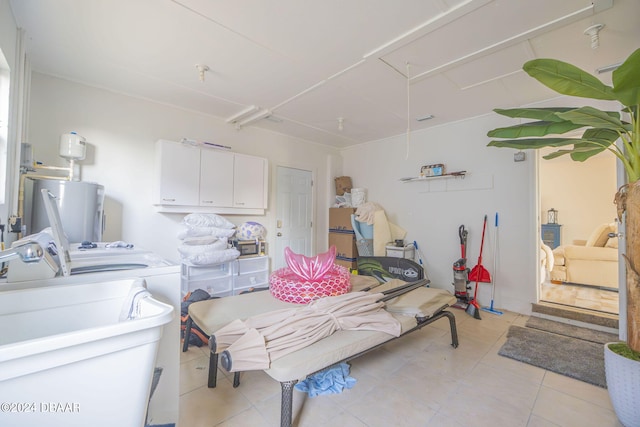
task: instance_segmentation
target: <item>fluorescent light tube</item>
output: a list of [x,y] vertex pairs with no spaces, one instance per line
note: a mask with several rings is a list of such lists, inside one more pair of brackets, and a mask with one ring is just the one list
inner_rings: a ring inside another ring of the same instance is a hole
[[266,109],[262,109],[256,113],[245,118],[237,123],[239,126],[243,126],[256,122],[265,118],[271,115],[272,113],[270,110]]
[[254,113],[258,111],[259,109],[256,105],[252,105],[232,116],[225,121],[228,123],[236,123]]
[[623,64],[621,63],[615,63],[617,64],[613,64],[606,66],[595,69],[598,74],[602,74],[611,71],[613,71]]

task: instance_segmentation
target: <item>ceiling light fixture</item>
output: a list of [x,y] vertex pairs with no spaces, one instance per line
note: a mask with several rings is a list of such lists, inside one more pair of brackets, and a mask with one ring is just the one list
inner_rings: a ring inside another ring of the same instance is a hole
[[236,123],[252,114],[256,113],[259,109],[256,105],[252,105],[230,117],[226,120],[227,123],[236,124]]
[[272,112],[268,109],[262,109],[260,110],[254,114],[247,117],[242,120],[240,120],[237,124],[238,127],[242,127],[247,125],[253,123],[271,116]]
[[282,123],[283,121],[284,120],[280,118],[273,115],[271,115],[266,117],[265,116],[265,120],[272,121],[270,122],[277,123]]
[[591,48],[596,50],[599,46],[599,33],[605,25],[603,24],[596,24],[591,26],[584,30],[584,34],[590,36],[591,38]]
[[611,71],[613,71],[622,65],[622,62],[614,64],[613,64],[595,69],[596,73],[601,74]]
[[198,71],[199,75],[199,80],[202,82],[206,81],[205,80],[205,72],[209,71],[210,70],[209,66],[201,64],[196,64],[195,66]]

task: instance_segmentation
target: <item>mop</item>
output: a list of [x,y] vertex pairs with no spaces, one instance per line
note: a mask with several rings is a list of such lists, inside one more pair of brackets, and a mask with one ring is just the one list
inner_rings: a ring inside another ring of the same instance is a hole
[[473,298],[465,311],[476,319],[481,319],[479,311],[480,311],[480,306],[477,300],[478,292],[478,284],[480,281],[487,282],[491,281],[489,273],[482,264],[482,254],[487,221],[487,215],[484,215],[483,229],[479,256],[477,265],[471,270],[469,277],[474,277],[475,281],[475,289]]
[[489,307],[482,307],[481,309],[485,311],[493,313],[497,315],[501,315],[504,313],[494,308],[495,286],[496,277],[497,273],[497,265],[498,247],[499,243],[498,238],[498,214],[496,211],[495,218],[494,243],[493,266],[493,276],[491,292],[491,301]]

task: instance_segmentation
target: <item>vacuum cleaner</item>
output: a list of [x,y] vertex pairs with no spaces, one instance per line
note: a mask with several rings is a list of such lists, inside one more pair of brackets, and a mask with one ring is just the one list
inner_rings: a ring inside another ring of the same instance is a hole
[[457,302],[452,306],[454,307],[466,310],[470,300],[469,292],[470,288],[470,283],[469,276],[470,270],[467,266],[466,251],[467,237],[468,233],[464,225],[460,225],[458,232],[460,241],[461,253],[461,258],[453,263],[453,277],[454,295],[457,299]]

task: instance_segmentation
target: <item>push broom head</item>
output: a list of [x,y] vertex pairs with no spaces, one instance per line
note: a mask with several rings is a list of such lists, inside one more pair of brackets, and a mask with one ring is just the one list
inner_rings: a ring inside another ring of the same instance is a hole
[[472,316],[476,319],[481,320],[480,313],[480,307],[476,299],[474,298],[469,302],[468,306],[465,311],[466,311],[466,313]]

